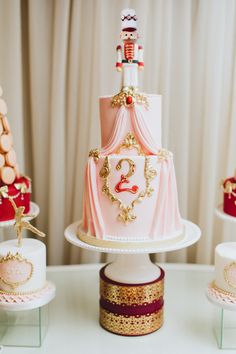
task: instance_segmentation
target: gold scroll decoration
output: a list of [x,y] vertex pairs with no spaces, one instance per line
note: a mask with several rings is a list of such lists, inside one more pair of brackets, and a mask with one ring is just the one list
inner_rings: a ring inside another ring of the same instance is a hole
[[131,87],[124,87],[119,93],[114,96],[113,97],[111,103],[112,107],[119,107],[123,105],[127,107],[133,107],[135,103],[142,105],[146,108],[149,106],[147,96],[138,92],[137,88]]
[[[33,264],[26,259],[21,256],[18,252],[14,255],[10,252],[6,255],[7,256],[1,258],[0,261],[0,280],[5,284],[9,286],[13,289],[14,289],[24,284],[29,280],[31,279],[33,272]],[[8,267],[4,270],[2,268],[4,267]]]
[[146,185],[145,190],[141,191],[133,201],[129,205],[125,205],[111,190],[109,183],[109,179],[111,172],[111,168],[109,158],[109,156],[106,156],[102,167],[100,171],[100,176],[104,181],[102,189],[102,192],[110,199],[112,203],[117,203],[121,212],[118,215],[118,220],[126,224],[126,223],[134,221],[136,219],[136,215],[134,213],[134,209],[136,204],[141,203],[146,197],[150,197],[153,193],[154,189],[150,185],[151,180],[155,178],[158,172],[151,166],[149,157],[145,156],[144,170],[144,174]]
[[233,288],[236,289],[236,262],[232,262],[224,268],[224,278],[228,285]]
[[92,157],[96,163],[99,159],[100,157],[100,149],[96,148],[91,150],[90,149],[89,156],[90,157]]
[[133,132],[129,132],[126,136],[124,140],[120,146],[119,147],[116,153],[119,154],[120,154],[121,150],[125,149],[129,150],[136,149],[139,156],[140,155],[145,155],[145,154],[142,150],[141,146],[140,145],[137,141],[135,136]]

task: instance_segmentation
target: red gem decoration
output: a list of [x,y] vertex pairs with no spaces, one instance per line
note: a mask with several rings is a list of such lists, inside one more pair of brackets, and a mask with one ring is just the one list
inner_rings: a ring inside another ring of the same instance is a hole
[[126,99],[126,103],[127,105],[131,105],[133,103],[133,99],[132,96],[127,96]]
[[137,185],[134,185],[130,188],[127,187],[125,188],[122,187],[122,184],[126,183],[130,183],[130,181],[123,175],[121,175],[121,179],[120,182],[117,183],[115,187],[115,191],[118,193],[123,192],[129,192],[133,194],[136,194],[138,192],[139,188]]

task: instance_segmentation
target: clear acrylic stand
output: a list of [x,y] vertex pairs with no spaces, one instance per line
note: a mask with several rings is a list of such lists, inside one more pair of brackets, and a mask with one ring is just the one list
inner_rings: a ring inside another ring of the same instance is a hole
[[48,327],[48,323],[49,313],[48,305],[31,310],[21,311],[0,311],[0,344],[4,346],[19,347],[41,347],[44,338],[46,334]]
[[235,311],[231,311],[223,308],[216,307],[216,318],[215,322],[216,324],[214,330],[216,337],[219,349],[236,349],[236,313]]

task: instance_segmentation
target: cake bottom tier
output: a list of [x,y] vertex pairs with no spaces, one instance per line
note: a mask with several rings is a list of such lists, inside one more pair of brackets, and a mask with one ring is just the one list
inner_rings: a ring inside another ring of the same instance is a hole
[[161,159],[157,156],[135,156],[114,155],[110,156],[103,156],[96,162],[90,157],[87,167],[85,178],[85,189],[83,203],[83,211],[82,226],[79,231],[79,236],[84,242],[91,243],[91,236],[98,240],[124,242],[144,242],[159,241],[168,242],[172,240],[176,241],[183,233],[183,225],[179,211],[175,174],[172,156]]
[[164,294],[164,271],[160,268],[161,272],[160,277],[152,282],[141,284],[126,284],[117,282],[110,279],[105,275],[106,266],[100,270],[100,323],[103,328],[113,333],[126,336],[137,336],[149,334],[159,329],[163,323],[163,310],[164,302],[163,298]]

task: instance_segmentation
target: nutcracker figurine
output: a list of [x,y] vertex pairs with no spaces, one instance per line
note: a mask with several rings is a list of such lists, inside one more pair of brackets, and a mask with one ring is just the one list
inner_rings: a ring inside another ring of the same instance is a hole
[[143,48],[136,43],[139,36],[137,30],[137,17],[134,9],[124,9],[121,13],[121,32],[120,37],[124,44],[117,46],[117,56],[116,69],[123,72],[122,79],[122,87],[129,87],[138,88],[138,69],[142,70],[144,68],[143,55]]

